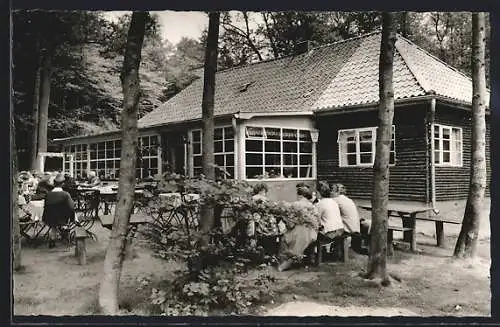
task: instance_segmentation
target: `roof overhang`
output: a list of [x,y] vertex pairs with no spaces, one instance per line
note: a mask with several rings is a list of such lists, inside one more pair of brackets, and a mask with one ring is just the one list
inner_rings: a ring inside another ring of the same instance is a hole
[[289,111],[285,112],[240,112],[234,115],[235,118],[244,120],[249,119],[256,117],[266,117],[287,116],[310,116],[314,115],[313,111]]

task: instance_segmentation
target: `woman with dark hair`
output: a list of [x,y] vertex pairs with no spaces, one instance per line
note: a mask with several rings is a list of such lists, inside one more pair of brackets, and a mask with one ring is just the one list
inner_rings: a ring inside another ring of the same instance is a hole
[[[317,240],[317,231],[313,227],[302,224],[299,225],[291,226],[287,226],[287,230],[282,237],[280,246],[279,255],[281,258],[281,262],[277,269],[280,271],[288,270],[292,265],[295,258],[299,257],[310,256],[310,252],[312,251],[311,244]],[[291,204],[292,206],[299,209],[310,210],[312,215],[317,215],[316,207],[311,203],[312,193],[308,186],[302,185],[298,185],[297,190],[297,200]]]

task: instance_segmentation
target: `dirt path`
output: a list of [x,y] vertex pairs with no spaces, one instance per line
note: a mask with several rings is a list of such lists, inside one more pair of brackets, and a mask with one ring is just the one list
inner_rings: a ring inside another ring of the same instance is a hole
[[283,304],[276,308],[270,310],[263,315],[266,316],[345,316],[417,316],[417,314],[407,309],[390,307],[386,308],[351,306],[345,307],[321,304],[321,303],[306,301],[294,301]]

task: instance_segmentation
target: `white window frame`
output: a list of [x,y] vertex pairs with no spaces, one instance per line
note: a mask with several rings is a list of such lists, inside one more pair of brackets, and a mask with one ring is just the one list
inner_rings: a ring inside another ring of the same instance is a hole
[[[214,140],[214,164],[215,162],[215,155],[224,155],[224,166],[219,166],[226,170],[228,167],[233,168],[233,175],[228,179],[236,179],[236,171],[237,167],[235,167],[236,157],[237,153],[235,153],[237,139],[236,134],[233,130],[233,138],[225,139],[225,129],[228,128],[234,129],[232,125],[223,125],[214,127],[214,135],[217,128],[222,130],[223,139],[218,141],[223,141],[223,152],[215,152],[215,137]],[[194,163],[194,157],[199,156],[203,158],[203,133],[202,129],[193,129],[189,131],[189,156],[190,164],[189,173],[191,177],[193,177],[195,168]],[[198,131],[200,134],[200,142],[199,140],[200,148],[200,152],[195,154],[193,150],[193,133]],[[233,151],[226,151],[225,146],[225,140],[233,140]],[[233,155],[233,166],[227,164],[227,155]],[[197,169],[201,167],[196,166]]]
[[[440,167],[463,167],[463,130],[461,127],[439,124],[433,124],[432,129],[432,145],[434,153],[435,166]],[[449,138],[450,146],[449,151],[445,151],[443,148],[443,130],[449,130],[450,134],[450,140]],[[439,148],[437,149],[435,145],[436,138],[435,135],[435,130],[437,127],[439,130],[439,135],[438,140]],[[450,152],[450,162],[444,162],[443,160],[444,152]],[[453,139],[454,131],[459,131],[459,140]],[[460,147],[459,151],[454,150],[453,143],[460,143]],[[460,155],[460,163],[454,162],[457,153],[461,154]]]
[[[287,167],[297,167],[300,176],[300,168],[306,166],[300,164],[300,142],[304,143],[307,141],[300,141],[300,131],[307,131],[311,133],[314,129],[302,127],[303,128],[294,127],[290,127],[279,125],[269,125],[247,125],[243,126],[243,133],[242,137],[243,139],[244,149],[242,156],[246,158],[247,151],[246,146],[246,140],[250,139],[262,140],[266,141],[265,132],[265,128],[269,128],[280,129],[280,161],[280,176],[283,176],[283,170]],[[288,130],[297,130],[297,152],[293,153],[297,155],[297,165],[284,165],[284,155],[283,142],[290,141],[292,140],[283,140],[283,130]],[[311,177],[289,177],[261,178],[247,178],[246,169],[249,165],[247,164],[245,158],[245,164],[243,168],[243,179],[250,181],[282,181],[305,180],[316,180],[316,160],[315,147],[316,143],[311,140],[312,153],[303,153],[312,156],[311,173]],[[264,138],[256,137],[258,138],[247,137],[247,128],[263,128]],[[265,169],[265,142],[263,142],[263,147],[262,152],[262,165],[257,165],[263,167],[263,172]]]
[[[375,159],[376,149],[376,140],[378,127],[361,127],[363,128],[340,129],[337,133],[338,160],[338,164],[340,168],[370,167],[373,167]],[[342,156],[343,156],[341,144],[341,133],[346,133],[349,132],[355,132],[356,152],[356,163],[349,165],[347,161],[343,164]],[[361,163],[361,159],[360,142],[359,133],[368,131],[372,131],[372,159],[370,163]],[[396,165],[397,160],[396,155],[397,157],[395,134],[396,134],[395,125],[392,125],[392,143],[394,146],[391,152],[394,152],[394,162],[389,164],[391,167]]]

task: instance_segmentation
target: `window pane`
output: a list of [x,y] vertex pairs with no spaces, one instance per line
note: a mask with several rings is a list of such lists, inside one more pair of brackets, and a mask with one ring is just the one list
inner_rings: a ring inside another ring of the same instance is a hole
[[246,140],[246,151],[251,151],[262,152],[263,150],[262,141],[256,140]]
[[224,155],[215,155],[215,164],[222,167],[225,165],[224,162]]
[[443,163],[450,163],[450,152],[444,152],[443,150]]
[[193,165],[196,167],[201,167],[202,165],[202,156],[194,156],[193,159]]
[[297,140],[297,130],[285,129],[283,129],[283,140]]
[[275,139],[279,140],[281,135],[281,130],[278,128],[265,128],[265,131],[267,139]]
[[262,138],[263,136],[263,129],[259,127],[246,127],[246,133],[247,137],[255,137]]
[[302,130],[299,133],[299,139],[302,141],[312,141],[311,138],[311,136],[310,131]]
[[156,136],[151,136],[150,139],[150,144],[151,146],[158,145],[158,136],[154,135]]
[[214,144],[214,151],[215,153],[222,152],[223,152],[223,141],[215,141]]
[[192,141],[195,142],[200,142],[201,140],[201,131],[193,131],[192,134]]
[[193,146],[193,154],[201,154],[201,144],[199,143],[194,143]]
[[347,153],[353,154],[351,153],[354,153],[355,155],[356,151],[356,144],[354,143],[347,143]]
[[232,154],[227,154],[226,157],[226,166],[234,166],[234,155]]
[[297,153],[297,142],[283,142],[283,152],[286,153]]
[[121,148],[121,140],[115,140],[114,143],[115,150],[117,148]]
[[158,159],[156,158],[151,158],[149,159],[150,161],[150,168],[157,168],[158,166]]
[[246,177],[251,179],[252,178],[257,178],[263,175],[263,171],[262,167],[246,167]]
[[142,146],[144,147],[148,147],[150,143],[149,141],[149,137],[143,137],[142,140]]
[[95,150],[91,150],[90,155],[90,159],[96,159],[97,157],[97,152]]
[[225,142],[225,146],[224,151],[227,152],[233,152],[234,150],[234,140],[226,140]]
[[395,152],[390,152],[390,164],[395,164]]
[[347,154],[347,165],[356,165],[356,154]]
[[436,139],[434,141],[434,146],[436,150],[440,150],[440,141]]
[[354,131],[340,131],[339,134],[339,141],[342,142],[355,142],[356,140],[356,132]]
[[232,167],[226,167],[226,172],[230,175],[228,176],[226,177],[230,179],[234,178],[234,168]]
[[281,155],[279,154],[266,154],[265,157],[265,165],[270,165],[277,166],[281,165]]
[[453,164],[460,166],[462,165],[462,156],[461,152],[456,152],[454,155],[454,160]]
[[221,128],[215,128],[214,131],[214,140],[223,140],[223,129]]
[[437,164],[441,163],[440,162],[440,151],[435,151],[434,154],[435,158],[434,162]]
[[364,153],[360,154],[360,163],[363,164],[367,164],[372,163],[372,154],[370,153]]
[[229,139],[233,139],[234,137],[234,131],[232,127],[227,127],[225,128],[224,129],[224,137],[226,140]]
[[113,158],[114,156],[114,151],[112,147],[108,147],[106,151],[106,158]]
[[280,152],[281,150],[280,142],[278,141],[265,141],[265,152]]
[[301,166],[300,169],[300,177],[303,178],[311,178],[312,176],[312,167],[310,166]]
[[300,152],[303,153],[312,153],[312,143],[306,142],[301,142],[300,145]]
[[121,158],[121,149],[115,149],[115,158]]
[[372,152],[372,143],[360,142],[360,152]]
[[105,162],[101,160],[99,162],[98,160],[97,168],[100,170],[105,168]]
[[95,170],[97,167],[97,162],[95,161],[91,161],[90,164],[90,169]]
[[152,156],[157,156],[158,154],[158,147],[156,146],[151,146],[149,149],[149,154],[147,155]]
[[263,159],[262,154],[248,153],[246,155],[246,165],[262,165],[263,161],[261,160]]
[[443,127],[442,132],[443,139],[450,139],[451,135],[450,137],[450,129],[446,128],[444,128]]
[[283,154],[284,165],[297,165],[298,163],[298,155],[296,154]]
[[278,166],[271,167],[267,166],[266,168],[265,166],[265,177],[268,178],[280,178],[281,176],[281,168]]
[[114,163],[114,167],[115,169],[119,169],[120,167],[120,160],[115,160]]
[[136,170],[136,178],[141,178],[141,169],[139,168],[137,169]]
[[364,142],[370,141],[371,143],[372,139],[373,132],[371,130],[369,131],[363,131],[359,132],[359,136],[360,142],[366,141]]
[[443,150],[447,150],[446,151],[450,150],[450,141],[447,140],[443,140],[442,145],[443,143]]
[[283,170],[283,174],[285,178],[294,178],[298,177],[297,172],[298,172],[297,167],[284,167]]
[[312,165],[312,155],[301,155],[300,158],[300,165]]

